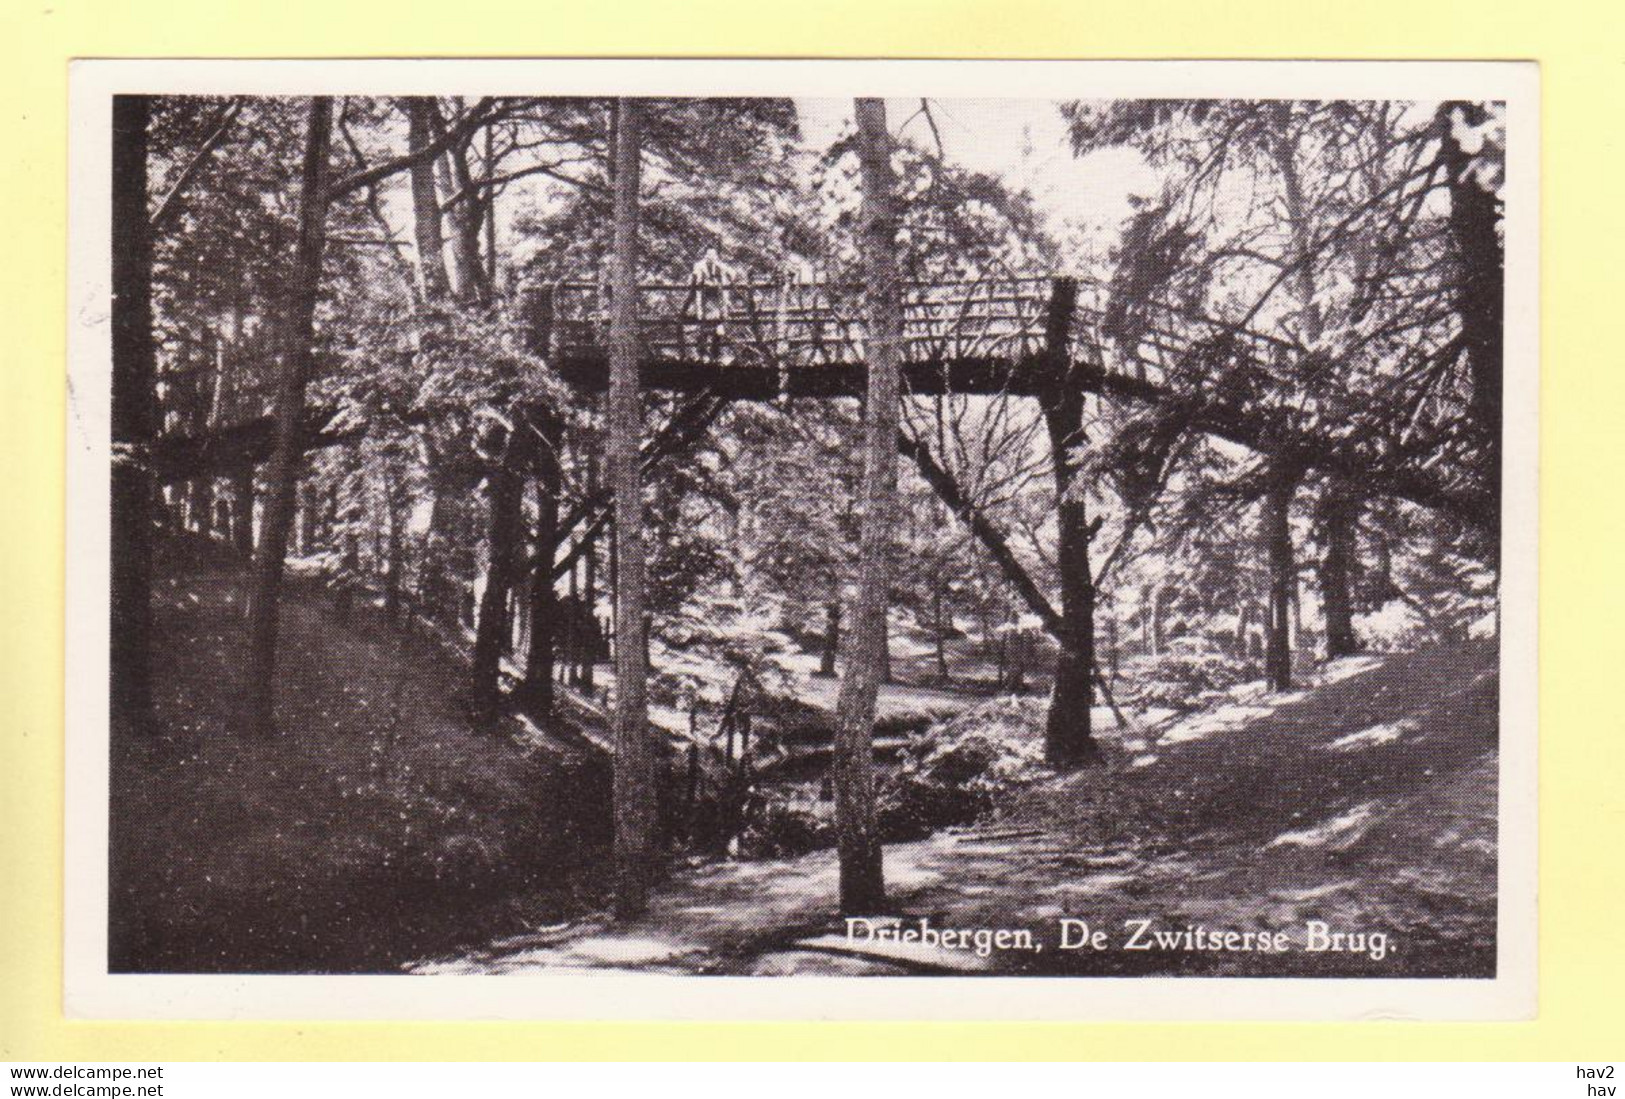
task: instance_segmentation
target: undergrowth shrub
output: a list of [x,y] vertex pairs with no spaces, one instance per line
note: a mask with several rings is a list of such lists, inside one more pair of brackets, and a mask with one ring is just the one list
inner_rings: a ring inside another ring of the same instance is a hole
[[1172,640],[1165,652],[1155,656],[1138,657],[1125,663],[1122,677],[1132,688],[1119,700],[1147,707],[1163,707],[1183,711],[1197,708],[1212,696],[1236,686],[1247,678],[1247,668],[1229,649],[1206,637],[1188,636]]

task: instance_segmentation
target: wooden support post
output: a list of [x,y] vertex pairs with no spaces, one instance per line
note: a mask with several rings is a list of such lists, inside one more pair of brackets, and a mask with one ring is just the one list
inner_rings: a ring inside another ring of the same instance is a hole
[[1046,758],[1053,766],[1072,766],[1099,761],[1100,753],[1092,735],[1095,597],[1089,550],[1091,532],[1087,515],[1087,493],[1075,449],[1083,444],[1084,394],[1081,386],[1069,384],[1070,364],[1069,340],[1078,289],[1072,278],[1054,280],[1045,329],[1045,369],[1048,392],[1040,398],[1051,443],[1057,505],[1057,563],[1060,576],[1062,629],[1046,731]]

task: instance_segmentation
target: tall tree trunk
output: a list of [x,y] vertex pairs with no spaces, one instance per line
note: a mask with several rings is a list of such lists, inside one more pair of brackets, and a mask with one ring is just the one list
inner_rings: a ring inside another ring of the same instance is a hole
[[[1486,120],[1485,107],[1479,103],[1449,102],[1438,108],[1443,130],[1442,150],[1448,172],[1450,204],[1450,229],[1461,268],[1454,295],[1471,384],[1468,414],[1480,447],[1479,469],[1494,513],[1484,524],[1489,562],[1499,575],[1501,551],[1499,513],[1502,472],[1502,428],[1504,328],[1504,246],[1497,231],[1501,213],[1495,193],[1481,184],[1474,170],[1474,159],[1456,137],[1452,120],[1458,111],[1464,124],[1476,127]],[[1499,635],[1501,603],[1496,601],[1496,628]]]
[[[206,329],[194,336],[202,348],[187,353],[189,376],[187,383],[190,405],[190,429],[196,437],[207,435],[212,428],[218,425],[219,393],[221,381],[218,357],[209,346],[210,334]],[[211,471],[189,481],[189,511],[193,528],[205,538],[226,533],[218,526],[216,512],[216,479]]]
[[867,307],[866,357],[868,361],[858,585],[838,698],[834,769],[841,912],[850,915],[872,914],[886,905],[881,844],[876,821],[873,752],[873,725],[886,656],[890,546],[896,506],[899,375],[903,333],[902,299],[895,254],[898,223],[891,158],[892,147],[883,99],[855,100],[863,194],[863,250]]
[[[1045,750],[1047,762],[1060,769],[1098,762],[1102,756],[1092,734],[1095,595],[1089,549],[1092,535],[1087,514],[1087,490],[1075,452],[1083,443],[1084,398],[1081,387],[1060,382],[1042,401],[1050,443],[1057,500],[1057,566],[1060,578],[1062,624],[1052,693],[1046,723]],[[1064,379],[1069,365],[1068,337],[1076,301],[1076,284],[1063,278],[1054,284],[1047,330],[1047,354],[1058,379]]]
[[249,611],[250,648],[243,699],[249,727],[268,734],[275,731],[274,688],[279,619],[279,601],[288,539],[294,511],[302,456],[302,428],[305,390],[313,365],[313,319],[319,292],[325,236],[326,188],[332,115],[332,98],[321,96],[311,99],[301,185],[300,227],[283,334],[283,360],[275,407],[276,437],[268,467],[266,499]]
[[[583,596],[586,614],[580,625],[591,627],[584,638],[580,638],[580,657],[581,663],[579,684],[589,697],[595,692],[595,671],[600,636],[597,611],[598,540],[596,535],[592,535],[584,553],[583,570]],[[587,473],[588,495],[596,493],[598,486],[598,465],[596,459],[589,455]]]
[[[1335,476],[1326,490],[1331,507],[1325,514],[1328,549],[1320,570],[1329,656],[1346,655],[1356,651],[1348,577],[1352,563],[1352,517],[1348,505],[1354,494]],[[1284,139],[1276,144],[1276,157],[1282,179],[1297,265],[1293,284],[1299,304],[1298,325],[1301,341],[1312,351],[1318,350],[1324,331],[1324,321],[1317,297],[1311,221],[1292,142]],[[1292,556],[1289,521],[1290,501],[1296,480],[1275,488],[1286,495],[1286,503],[1276,500],[1267,506],[1283,513],[1271,519],[1272,607],[1266,665],[1271,682],[1281,689],[1290,684],[1292,637],[1279,636],[1273,607],[1285,585],[1294,614],[1291,625],[1298,626],[1297,615],[1301,611]],[[1284,112],[1291,110],[1283,104],[1277,108]],[[1289,132],[1283,118],[1282,134]]]
[[348,624],[354,602],[360,583],[359,534],[354,523],[347,522],[341,538],[342,552],[335,599],[336,617],[341,624]]
[[427,463],[429,477],[431,501],[419,581],[431,618],[454,630],[460,625],[462,592],[465,584],[464,556],[473,526],[466,488],[439,455],[432,453]]
[[[488,299],[487,274],[480,247],[483,219],[481,203],[476,194],[468,167],[468,151],[472,134],[449,147],[441,158],[444,167],[452,232],[451,236],[453,267],[458,297],[464,302],[481,303]],[[444,122],[436,108],[429,117],[438,137],[445,133]]]
[[253,556],[253,520],[255,496],[255,468],[251,465],[237,474],[234,479],[231,534],[234,548],[245,560]]
[[[1326,491],[1331,506],[1325,513],[1328,550],[1320,570],[1329,656],[1347,655],[1358,649],[1352,623],[1349,576],[1353,562],[1352,523],[1358,512],[1353,491],[1334,476]],[[1284,139],[1276,144],[1276,152],[1294,244],[1296,267],[1294,286],[1299,303],[1298,326],[1301,340],[1311,351],[1318,350],[1325,326],[1317,295],[1312,227],[1293,144]],[[1272,604],[1282,584],[1288,584],[1293,610],[1301,611],[1292,563],[1289,526],[1272,536],[1272,562],[1284,555],[1285,565],[1272,565]],[[1291,640],[1278,638],[1272,609],[1270,634],[1272,658],[1266,658],[1272,683],[1290,683]],[[1277,490],[1287,492],[1287,503],[1269,506],[1289,510],[1293,484]],[[1279,574],[1282,568],[1293,573],[1288,581]],[[1289,515],[1276,519],[1277,524],[1288,524]],[[1290,109],[1284,104],[1278,108],[1284,112]],[[1289,132],[1283,120],[1282,134]]]
[[308,484],[301,482],[296,491],[294,526],[290,536],[296,553],[301,556],[308,554],[310,550],[314,520],[312,503]]
[[147,450],[156,432],[155,363],[151,307],[152,240],[148,225],[147,150],[150,98],[120,94],[113,99],[112,168],[112,391],[111,430],[114,453],[111,482],[110,700],[112,720],[116,726],[140,731],[150,726],[151,694],[149,651],[151,619],[153,480],[147,462]]
[[839,649],[841,626],[841,605],[838,598],[832,598],[825,603],[825,626],[820,656],[819,676],[833,677],[836,673],[836,661]]
[[[479,203],[470,195],[452,207],[452,249],[455,269],[458,274],[458,293],[463,301],[478,304],[489,299],[486,265],[481,250],[483,219]],[[451,176],[460,191],[473,185],[462,149],[454,148],[447,153],[453,167]]]
[[384,482],[384,501],[388,526],[384,557],[386,570],[384,611],[387,619],[393,622],[400,617],[404,581],[405,543],[403,532],[407,514],[406,500],[394,470],[386,466]]
[[1332,658],[1351,655],[1359,651],[1360,646],[1354,630],[1351,589],[1356,562],[1356,532],[1360,507],[1359,501],[1337,484],[1329,486],[1322,500],[1321,524],[1326,546],[1319,572],[1327,637],[1327,657]]
[[500,665],[507,648],[509,629],[509,596],[521,540],[524,480],[521,474],[523,441],[527,431],[521,426],[509,440],[509,453],[491,468],[488,477],[488,561],[485,585],[481,594],[470,673],[470,699],[478,721],[493,721],[501,706]]
[[562,624],[564,635],[557,651],[563,655],[564,665],[560,680],[569,686],[578,687],[582,684],[580,670],[582,647],[581,614],[583,605],[581,594],[581,564],[578,560],[569,567],[569,614],[563,617]]
[[1276,106],[1283,114],[1279,139],[1275,144],[1276,159],[1281,176],[1290,229],[1293,237],[1296,266],[1293,277],[1294,291],[1299,303],[1298,333],[1303,344],[1312,349],[1318,344],[1323,333],[1323,323],[1320,308],[1315,299],[1317,283],[1314,270],[1313,243],[1307,205],[1295,157],[1297,152],[1289,135],[1291,131],[1289,120],[1286,116],[1290,109],[1288,104],[1280,103]]
[[[559,541],[559,501],[562,488],[561,452],[564,444],[563,426],[550,408],[533,408],[530,422],[536,447],[535,476],[537,515],[533,536],[533,566],[529,591],[528,614],[529,624],[525,679],[518,700],[535,717],[544,718],[552,712],[554,701],[554,675],[559,634],[559,604],[556,597],[554,567],[555,552]],[[543,359],[550,353],[553,304],[550,290],[536,287],[524,294],[526,348]]]
[[1115,686],[1119,676],[1118,623],[1116,611],[1109,608],[1106,620],[1108,632],[1108,644],[1107,677],[1108,685]]
[[[487,191],[483,193],[482,202],[484,217],[486,252],[486,284],[490,293],[495,294],[498,288],[498,250],[495,191]],[[484,129],[484,165],[487,179],[496,173],[496,160],[494,150],[494,128],[488,125]]]
[[541,434],[538,449],[535,478],[537,510],[533,547],[535,558],[529,595],[530,634],[522,701],[531,715],[541,718],[551,713],[554,701],[555,654],[559,632],[559,604],[555,594],[554,555],[559,538],[558,530],[561,477],[559,454],[562,438],[560,427],[550,413],[539,413],[537,429]]
[[944,583],[940,572],[933,583],[933,628],[935,643],[935,657],[937,669],[937,677],[940,683],[947,684],[951,678],[946,652],[946,642],[950,624],[945,608]]
[[615,910],[623,918],[645,911],[653,864],[656,799],[654,744],[648,723],[645,600],[646,573],[641,462],[642,413],[638,371],[639,344],[637,294],[640,151],[639,104],[622,97],[616,101],[612,165],[614,173],[610,383],[607,404],[607,462],[615,496],[614,553],[616,611],[614,740]]
[[1266,637],[1265,673],[1272,690],[1288,690],[1292,684],[1292,612],[1296,583],[1296,572],[1290,528],[1290,510],[1298,479],[1296,472],[1273,467],[1263,507],[1264,528],[1270,579],[1270,593]]
[[187,510],[189,527],[197,533],[206,537],[213,533],[212,505],[212,480],[207,477],[197,477],[188,482]]
[[1503,369],[1504,253],[1497,229],[1500,218],[1495,192],[1482,186],[1474,172],[1474,159],[1455,137],[1452,119],[1457,113],[1468,127],[1483,124],[1487,115],[1482,103],[1448,102],[1438,108],[1450,200],[1449,226],[1461,267],[1455,297],[1472,385],[1468,416],[1482,441],[1484,477],[1499,498]]
[[1066,487],[1061,488],[1058,521],[1058,563],[1064,631],[1057,656],[1054,685],[1046,720],[1045,759],[1055,767],[1070,767],[1098,761],[1102,755],[1092,735],[1095,594],[1089,560],[1090,532],[1081,480],[1067,478]]
[[[430,302],[444,301],[450,290],[445,261],[442,222],[433,162],[425,160],[414,164],[410,170],[414,233],[420,278],[425,299]],[[435,134],[433,115],[436,109],[433,99],[412,96],[406,100],[409,129],[409,146],[414,150],[425,148],[433,142]]]

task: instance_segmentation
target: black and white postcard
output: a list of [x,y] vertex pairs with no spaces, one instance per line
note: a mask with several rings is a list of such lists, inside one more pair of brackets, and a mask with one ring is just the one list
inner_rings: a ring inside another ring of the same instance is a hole
[[81,61],[72,73],[66,1010],[79,1018],[1183,1019],[1526,1018],[1534,1012],[1538,70],[1510,62]]

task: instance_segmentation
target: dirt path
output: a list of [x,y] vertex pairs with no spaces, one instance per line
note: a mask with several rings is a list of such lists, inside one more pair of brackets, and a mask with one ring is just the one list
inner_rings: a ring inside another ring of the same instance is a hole
[[[1345,663],[1317,688],[1289,695],[1245,697],[1159,730],[1150,739],[1116,739],[1111,767],[1044,781],[1031,788],[996,823],[886,848],[890,899],[905,928],[1028,931],[1033,949],[885,942],[849,933],[834,911],[835,860],[829,851],[789,860],[714,863],[681,869],[659,893],[648,916],[623,926],[600,920],[552,927],[494,943],[480,952],[419,964],[420,973],[495,973],[542,970],[732,973],[984,973],[1368,975],[1485,974],[1494,957],[1496,686],[1494,647],[1475,645]],[[1173,932],[1191,926],[1289,936],[1290,952],[1061,950],[1062,918],[1083,920],[1122,944],[1138,919]],[[1381,958],[1367,941],[1359,950],[1304,952],[1310,922],[1384,933]]]

